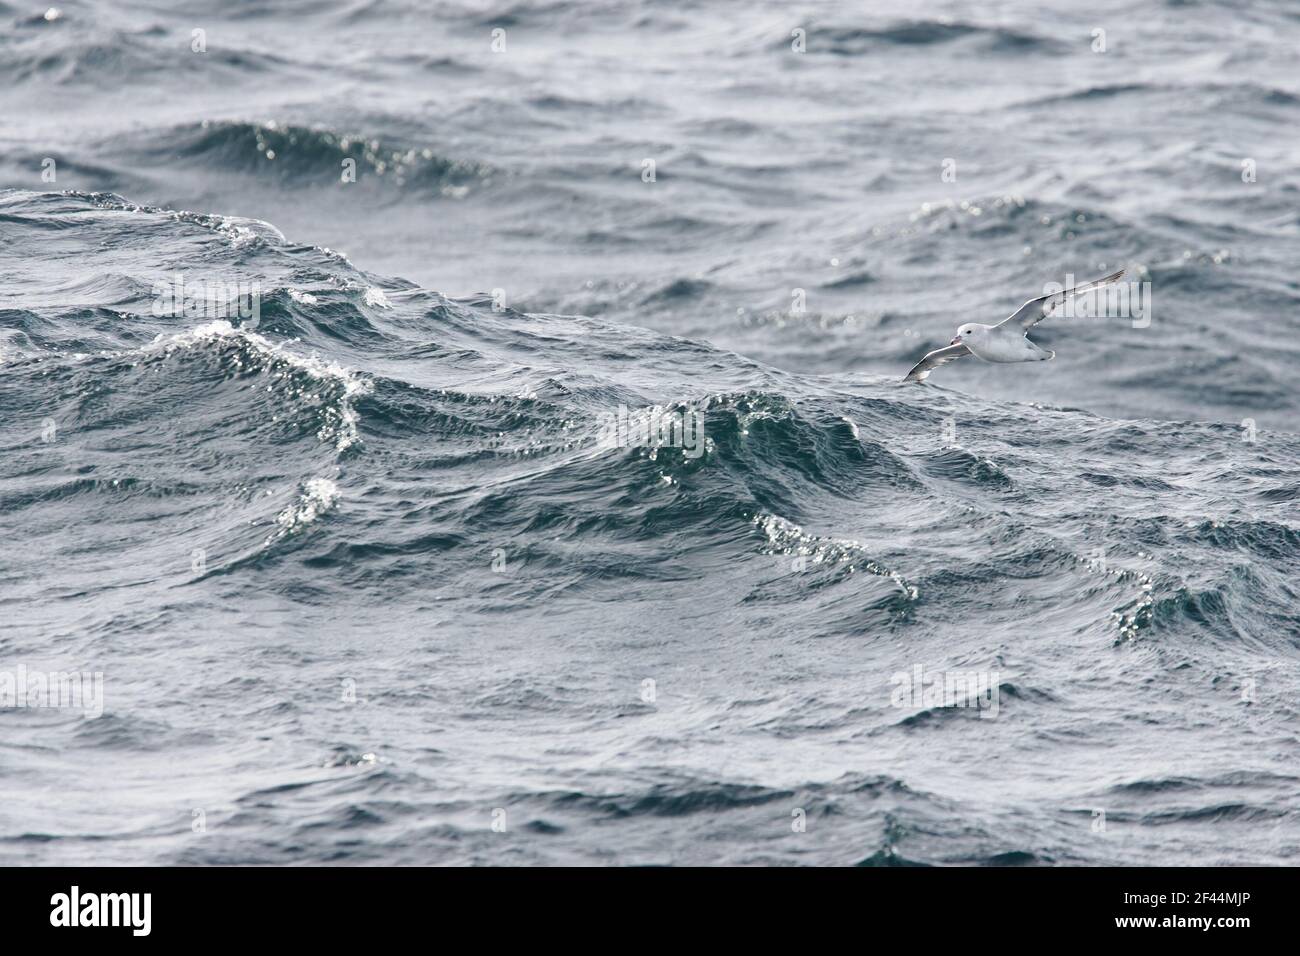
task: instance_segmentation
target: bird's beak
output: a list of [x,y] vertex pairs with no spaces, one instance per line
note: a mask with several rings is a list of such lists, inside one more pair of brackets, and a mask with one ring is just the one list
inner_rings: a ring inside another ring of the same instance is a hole
[[950,342],[950,346],[951,345],[961,344],[961,336],[959,335],[953,338]]

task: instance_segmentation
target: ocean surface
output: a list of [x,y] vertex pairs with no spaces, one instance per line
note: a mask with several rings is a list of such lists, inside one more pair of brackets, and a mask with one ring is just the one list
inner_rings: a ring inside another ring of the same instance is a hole
[[[649,2],[61,2],[0,2],[0,864],[770,864],[875,865],[1296,864],[1300,850],[1300,11],[1290,2],[905,3]],[[996,322],[1052,283],[1122,269],[1149,290],[1147,317],[1050,317],[1032,333],[1057,359],[1019,367],[958,361],[914,386],[900,378],[966,321]],[[31,688],[55,674],[82,675],[77,705]]]

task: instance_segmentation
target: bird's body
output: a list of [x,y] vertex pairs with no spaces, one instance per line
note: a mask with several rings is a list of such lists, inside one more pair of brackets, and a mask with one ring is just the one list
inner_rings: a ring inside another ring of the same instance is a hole
[[975,357],[990,363],[1017,363],[1048,360],[1054,357],[1054,352],[1043,349],[1033,342],[1019,329],[1009,329],[986,325],[972,324],[970,333],[961,335],[961,341]]
[[1004,364],[1044,361],[1054,358],[1056,352],[1043,349],[1027,338],[1028,331],[1068,297],[1087,292],[1123,277],[1124,269],[1097,280],[1030,300],[1008,318],[995,325],[969,323],[962,325],[948,346],[928,353],[905,377],[904,382],[923,382],[934,368],[971,354],[986,362]]

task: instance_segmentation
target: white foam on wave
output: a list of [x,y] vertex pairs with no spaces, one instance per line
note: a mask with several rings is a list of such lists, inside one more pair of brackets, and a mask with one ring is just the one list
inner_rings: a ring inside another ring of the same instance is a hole
[[169,354],[177,350],[200,348],[206,345],[234,340],[240,341],[256,356],[268,371],[277,365],[289,367],[317,381],[331,383],[341,387],[338,405],[331,410],[336,420],[326,423],[317,433],[322,442],[333,442],[336,450],[342,452],[360,440],[358,428],[359,417],[352,404],[352,400],[370,390],[369,382],[355,373],[334,362],[327,362],[315,356],[301,356],[287,350],[284,343],[274,343],[262,335],[247,329],[233,326],[228,320],[219,319],[167,336],[161,334],[143,350],[148,354]]
[[846,563],[850,572],[860,567],[872,574],[890,578],[908,600],[917,600],[919,589],[909,583],[898,573],[867,557],[864,545],[858,541],[818,537],[805,532],[801,527],[777,515],[761,513],[755,515],[751,522],[763,531],[767,539],[767,553],[806,558],[811,565]]
[[314,522],[324,513],[334,508],[340,497],[340,492],[335,482],[327,478],[319,477],[307,480],[297,500],[277,516],[276,522],[280,529],[266,540],[268,544],[277,537],[293,533]]

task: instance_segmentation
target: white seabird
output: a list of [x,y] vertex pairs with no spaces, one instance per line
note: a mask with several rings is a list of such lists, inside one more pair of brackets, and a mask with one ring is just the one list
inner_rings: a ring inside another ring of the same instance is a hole
[[1051,360],[1055,355],[1054,351],[1044,350],[1027,338],[1027,332],[1066,299],[1116,281],[1126,273],[1123,269],[1099,279],[1029,300],[1014,313],[996,325],[970,323],[962,325],[948,346],[929,352],[908,373],[903,382],[923,382],[932,370],[966,355],[972,355],[984,361],[994,363],[1017,363]]

